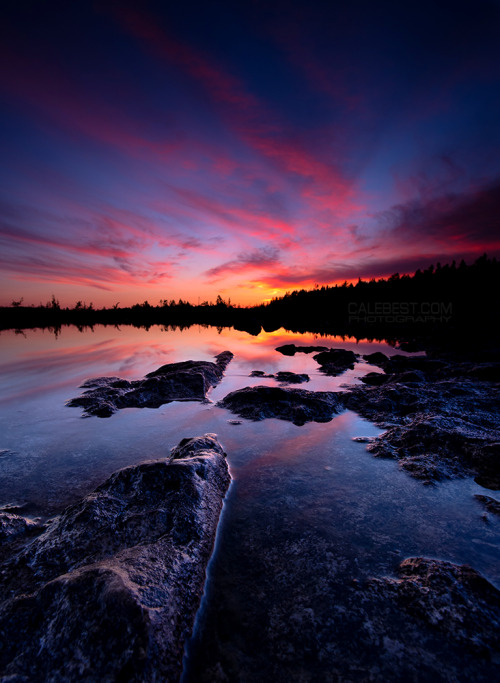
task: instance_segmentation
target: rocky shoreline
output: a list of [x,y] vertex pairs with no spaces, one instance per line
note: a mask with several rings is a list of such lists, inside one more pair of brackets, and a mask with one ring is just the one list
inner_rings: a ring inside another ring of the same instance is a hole
[[223,499],[231,480],[224,452],[214,433],[200,437],[183,439],[168,457],[119,470],[93,492],[48,523],[34,540],[28,524],[24,530],[20,517],[11,513],[4,519],[5,527],[15,529],[15,534],[5,534],[0,569],[0,681],[54,681],[71,680],[100,681],[177,681],[181,673],[184,642],[190,633],[203,591],[206,566],[211,555]]
[[[0,512],[0,681],[178,681],[181,675],[183,649],[199,606],[223,500],[231,480],[224,452],[214,433],[182,440],[166,459],[146,462],[120,470],[89,495],[46,524],[27,519],[15,508]],[[395,680],[492,681],[500,658],[500,592],[473,568],[417,556],[400,561],[391,577],[378,575],[359,581],[333,572],[340,560],[322,538],[296,540],[299,551],[290,553],[291,566],[283,568],[282,540],[269,537],[269,547],[252,541],[251,534],[241,540],[249,555],[279,577],[261,647],[262,666],[274,680],[314,680],[304,668],[297,672],[297,654],[307,651],[314,674],[325,680]],[[496,354],[472,359],[434,351],[425,356],[369,354],[362,357],[348,350],[288,344],[275,350],[287,356],[312,352],[322,374],[337,376],[363,361],[380,369],[341,391],[310,391],[283,385],[308,381],[310,377],[283,370],[273,375],[255,370],[250,376],[274,379],[277,385],[245,387],[232,391],[216,404],[247,420],[282,419],[299,426],[309,422],[327,422],[348,408],[386,430],[378,437],[368,440],[367,448],[374,456],[396,459],[403,470],[428,485],[450,478],[470,476],[487,489],[500,490],[500,373]],[[83,408],[86,416],[108,417],[124,407],[156,407],[173,400],[206,401],[209,389],[219,384],[233,354],[227,351],[216,355],[216,362],[192,361],[164,365],[137,381],[101,377],[84,382],[85,393],[67,404]],[[220,663],[218,634],[213,634],[200,667],[193,666],[197,681],[246,680],[241,659]],[[477,494],[476,499],[488,514],[500,515],[500,504],[493,497]],[[282,597],[296,595],[293,615]],[[275,662],[267,670],[266,647],[275,654]],[[299,587],[308,582],[307,602]],[[323,579],[310,585],[317,572]],[[246,618],[257,608],[250,604]]]
[[342,394],[343,404],[387,431],[368,445],[368,450],[376,456],[396,458],[403,469],[427,484],[453,477],[473,476],[480,485],[493,490],[500,489],[500,417],[499,365],[490,361],[484,362],[435,356],[413,357],[396,355],[390,358],[378,355],[365,356],[365,360],[380,367],[385,372],[369,374],[364,379],[367,385],[352,387]]

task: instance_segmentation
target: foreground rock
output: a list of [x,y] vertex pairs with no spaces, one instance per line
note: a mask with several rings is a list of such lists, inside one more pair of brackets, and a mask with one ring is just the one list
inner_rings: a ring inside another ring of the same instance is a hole
[[493,489],[500,489],[500,394],[497,381],[498,363],[479,364],[460,360],[419,357],[394,356],[390,359],[380,354],[374,354],[368,359],[385,370],[385,374],[370,373],[363,379],[368,386],[356,386],[344,393],[342,399],[346,406],[387,430],[367,448],[377,456],[398,458],[401,467],[426,483],[457,476],[472,475],[480,485]]
[[228,409],[241,417],[255,420],[261,420],[267,418],[276,418],[290,421],[297,425],[302,425],[309,421],[326,422],[331,420],[334,414],[342,410],[342,405],[334,392],[314,392],[301,389],[294,389],[278,387],[258,386],[245,388],[231,392],[216,405]]
[[81,396],[70,400],[67,405],[71,407],[83,407],[86,415],[94,415],[100,417],[109,417],[119,409],[132,407],[143,408],[157,408],[168,402],[186,400],[204,400],[209,389],[219,384],[226,368],[233,357],[232,352],[224,351],[216,356],[216,362],[196,361],[192,360],[164,365],[147,375],[142,380],[130,381],[114,377],[104,377],[87,380],[81,387],[89,389]]
[[54,520],[46,531],[15,555],[4,561],[0,577],[2,601],[0,607],[0,674],[6,680],[177,681],[180,674],[184,641],[190,632],[203,590],[206,566],[212,550],[222,501],[230,481],[225,455],[214,434],[182,440],[167,459],[148,462],[118,471],[92,493]]
[[321,367],[321,371],[330,376],[336,376],[342,373],[348,369],[353,369],[354,365],[358,358],[358,355],[351,351],[342,349],[329,349],[329,350],[321,352],[312,357]]

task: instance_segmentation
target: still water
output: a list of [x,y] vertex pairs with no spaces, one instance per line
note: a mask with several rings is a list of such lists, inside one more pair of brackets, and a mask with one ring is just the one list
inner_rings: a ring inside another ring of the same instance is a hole
[[[21,505],[25,515],[47,519],[90,491],[117,469],[150,459],[163,458],[182,438],[215,431],[226,451],[233,480],[225,502],[204,598],[186,660],[185,680],[231,680],[231,670],[247,670],[246,680],[260,679],[264,665],[260,662],[264,647],[266,660],[282,656],[283,645],[262,634],[277,633],[275,621],[299,619],[304,629],[304,643],[314,635],[316,614],[335,607],[327,602],[341,584],[370,576],[391,575],[404,557],[421,555],[470,564],[500,588],[500,521],[491,514],[486,519],[474,493],[495,496],[469,479],[449,481],[429,488],[399,470],[396,461],[375,459],[353,437],[377,435],[381,430],[347,410],[328,423],[310,423],[300,427],[275,419],[231,425],[232,414],[214,404],[233,389],[260,384],[275,384],[273,379],[249,378],[251,370],[304,372],[310,375],[309,390],[338,390],[375,368],[362,361],[338,378],[323,377],[311,353],[285,357],[274,349],[286,343],[344,348],[363,354],[379,350],[390,355],[397,351],[383,343],[293,334],[283,330],[252,336],[236,330],[194,327],[184,330],[97,327],[91,332],[64,327],[57,337],[47,331],[5,332],[0,333],[0,506]],[[207,360],[226,349],[235,353],[223,382],[210,393],[211,403],[174,402],[155,409],[126,409],[107,419],[81,417],[81,409],[66,407],[66,401],[80,394],[79,384],[91,377],[112,375],[134,380],[165,363],[188,359]],[[312,576],[310,558],[316,558]]]

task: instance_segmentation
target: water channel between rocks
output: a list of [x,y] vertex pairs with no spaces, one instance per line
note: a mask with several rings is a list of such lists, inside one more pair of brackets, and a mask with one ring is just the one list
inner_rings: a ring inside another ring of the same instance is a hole
[[[312,380],[301,387],[311,390],[335,390],[375,368],[364,363],[336,378],[323,376],[311,355],[284,356],[274,350],[283,343],[315,344],[367,353],[379,350],[390,355],[397,352],[386,344],[276,332],[252,337],[241,331],[197,328],[181,331],[98,328],[84,333],[69,329],[56,338],[47,332],[26,332],[27,336],[1,333],[0,506],[20,505],[27,516],[47,518],[91,490],[119,467],[161,457],[183,438],[215,431],[226,452],[233,480],[224,505],[205,593],[185,659],[184,682],[235,680],[235,672],[244,672],[240,680],[263,680],[279,671],[293,680],[328,680],[326,676],[314,679],[308,672],[322,670],[338,615],[346,608],[345,598],[365,577],[391,575],[404,557],[422,555],[471,565],[500,588],[499,540],[500,522],[494,515],[487,515],[473,496],[477,493],[493,494],[466,478],[426,486],[398,469],[396,461],[376,459],[353,437],[378,435],[381,430],[348,410],[328,422],[298,426],[277,419],[230,424],[237,417],[213,404],[234,389],[261,384],[275,385],[273,379],[249,378],[251,370],[307,372]],[[207,360],[226,348],[236,354],[221,384],[209,394],[214,403],[176,402],[154,409],[124,409],[108,419],[81,418],[81,409],[65,407],[65,401],[79,394],[78,385],[87,378],[103,375],[135,379],[165,363],[188,359]],[[357,637],[346,631],[344,638]]]

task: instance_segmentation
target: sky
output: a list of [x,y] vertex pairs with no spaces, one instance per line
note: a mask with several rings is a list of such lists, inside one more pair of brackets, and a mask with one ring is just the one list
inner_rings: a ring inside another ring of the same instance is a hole
[[221,297],[241,306],[258,303],[292,290],[411,272],[437,262],[472,261],[481,255],[500,256],[500,0],[394,2],[293,0],[183,1],[2,0],[0,16],[0,305],[45,303],[54,295],[65,307],[81,300],[99,307],[184,298],[194,303]]

